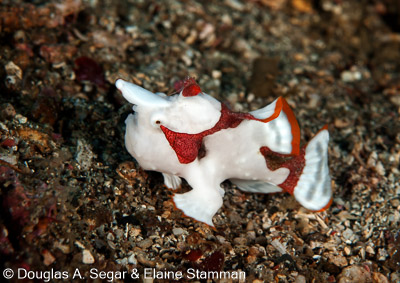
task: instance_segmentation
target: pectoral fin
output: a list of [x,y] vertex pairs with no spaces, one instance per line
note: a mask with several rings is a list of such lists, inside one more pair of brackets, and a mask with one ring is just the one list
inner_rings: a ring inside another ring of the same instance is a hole
[[166,186],[167,187],[174,190],[180,187],[182,182],[181,178],[178,176],[172,174],[162,173],[162,174],[164,178],[164,183]]
[[193,188],[192,190],[186,193],[182,194],[175,194],[173,198],[176,208],[180,209],[185,215],[190,217],[198,221],[203,222],[213,227],[214,227],[212,220],[213,217],[222,205],[223,200],[218,187],[214,188],[201,188],[192,186]]

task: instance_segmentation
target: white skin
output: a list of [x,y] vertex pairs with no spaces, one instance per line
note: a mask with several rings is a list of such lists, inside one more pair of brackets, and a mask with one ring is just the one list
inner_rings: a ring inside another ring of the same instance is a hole
[[[217,123],[221,115],[221,104],[209,95],[201,94],[191,97],[185,97],[181,94],[170,97],[160,94],[154,94],[133,84],[118,80],[116,84],[127,100],[133,104],[135,113],[129,115],[126,121],[125,145],[128,151],[144,169],[158,171],[164,174],[165,185],[174,189],[180,186],[180,177],[184,177],[192,188],[190,192],[183,194],[175,194],[174,199],[175,205],[188,216],[213,226],[212,218],[222,205],[223,191],[219,185],[226,179],[230,179],[242,190],[267,193],[283,191],[276,185],[283,183],[289,174],[289,168],[280,168],[274,171],[269,170],[264,157],[260,152],[260,147],[266,146],[275,151],[282,153],[290,153],[292,138],[290,125],[284,111],[275,119],[268,123],[252,120],[244,120],[235,128],[224,129],[203,138],[203,144],[206,151],[205,156],[188,164],[180,163],[174,150],[169,143],[160,127],[161,125],[175,132],[191,134],[196,134],[211,128]],[[251,113],[257,118],[265,119],[274,113],[275,103]]]

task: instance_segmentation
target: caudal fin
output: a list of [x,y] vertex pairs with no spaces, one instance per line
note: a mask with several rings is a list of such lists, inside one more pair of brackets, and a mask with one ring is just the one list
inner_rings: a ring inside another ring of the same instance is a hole
[[306,208],[315,211],[324,210],[330,206],[332,199],[331,179],[330,178],[328,162],[328,151],[329,133],[326,126],[318,132],[306,146],[304,159],[305,163],[304,167],[296,185],[293,190],[293,194],[297,201]]
[[328,163],[328,151],[329,133],[326,125],[316,134],[306,146],[302,147],[298,155],[282,154],[271,151],[268,147],[261,147],[260,152],[264,155],[269,169],[276,172],[277,168],[285,168],[289,169],[289,174],[283,182],[276,185],[269,182],[256,180],[229,179],[243,191],[261,193],[272,193],[285,191],[293,195],[299,203],[308,209],[315,211],[320,211],[329,207],[332,200],[331,182]]

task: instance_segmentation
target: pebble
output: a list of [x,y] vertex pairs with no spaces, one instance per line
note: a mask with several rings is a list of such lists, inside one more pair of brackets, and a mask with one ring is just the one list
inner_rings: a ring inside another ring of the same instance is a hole
[[370,273],[365,267],[356,265],[346,267],[340,274],[338,277],[338,283],[342,283],[359,282],[359,283],[364,282],[372,282],[372,278]]
[[22,116],[21,114],[17,114],[16,116],[15,114],[15,119],[17,119],[20,124],[25,124],[27,121],[27,117]]
[[172,231],[175,236],[182,235],[185,231],[184,229],[180,228],[173,228],[173,229]]
[[61,242],[56,242],[54,245],[54,247],[59,249],[62,253],[66,254],[70,253],[70,249],[69,245],[65,245],[60,243]]
[[138,228],[132,227],[129,231],[129,236],[132,237],[137,237],[139,234],[140,236],[141,230],[142,229]]
[[190,34],[188,36],[185,40],[185,43],[189,45],[193,44],[196,40],[198,36],[198,32],[197,34],[196,30],[191,30]]
[[242,2],[235,0],[227,0],[225,1],[226,5],[227,5],[232,8],[239,11],[243,11],[245,7],[245,6]]
[[138,252],[137,257],[137,261],[141,264],[148,267],[153,267],[153,268],[158,264],[153,260],[148,260],[146,254],[142,252]]
[[345,230],[342,234],[343,238],[347,240],[350,240],[352,238],[353,234],[354,234],[352,230],[348,228],[348,229]]
[[47,266],[51,265],[56,259],[48,250],[44,250],[42,253],[42,255],[44,259],[43,263]]
[[395,208],[398,208],[396,207],[400,206],[400,200],[398,199],[393,199],[391,200],[390,201],[391,205]]
[[[321,100],[321,97],[317,94],[313,93],[315,94],[311,94],[309,98],[309,101],[307,105],[310,108],[317,108]],[[335,121],[335,127],[336,125],[336,119]]]
[[122,239],[124,235],[124,231],[121,229],[116,229],[115,232],[115,236],[116,234],[117,239]]
[[107,234],[107,240],[112,241],[116,240],[115,239],[115,237],[111,232]]
[[400,222],[400,215],[399,211],[395,210],[394,213],[388,216],[388,221],[391,223],[395,223]]
[[250,93],[247,98],[247,102],[250,103],[256,98],[254,94],[252,93]]
[[220,79],[222,75],[222,72],[219,70],[213,70],[212,73],[212,77],[215,79]]
[[246,245],[247,243],[247,239],[242,237],[238,237],[234,238],[234,243],[237,245]]
[[143,240],[138,243],[137,242],[137,246],[143,249],[146,249],[152,246],[153,242],[151,239],[147,239]]
[[128,259],[126,258],[122,258],[124,259],[118,259],[116,260],[117,264],[125,266],[128,264]]
[[337,118],[334,120],[334,124],[336,128],[345,128],[349,127],[350,123],[347,119]]
[[387,249],[381,248],[378,249],[377,257],[378,261],[385,261],[388,256],[388,252],[385,250]]
[[348,261],[347,261],[346,257],[345,257],[341,255],[329,255],[329,261],[335,265],[342,268],[348,265]]
[[215,27],[210,23],[205,23],[202,28],[200,32],[199,37],[202,40],[204,40],[208,38],[213,36],[215,29]]
[[75,158],[76,160],[80,165],[82,170],[89,170],[92,164],[92,160],[97,156],[93,153],[91,145],[84,140],[82,139],[78,139],[77,146],[77,153]]
[[85,249],[85,247],[81,242],[76,240],[75,243],[76,246],[81,249]]
[[278,239],[274,239],[271,243],[272,246],[279,251],[282,255],[287,253],[287,251],[285,247]]
[[192,65],[192,61],[189,57],[184,54],[184,55],[181,56],[181,60],[184,62],[186,66],[190,66]]
[[247,264],[251,264],[254,263],[257,259],[257,257],[253,255],[248,255],[246,258]]
[[400,282],[400,272],[399,271],[397,272],[395,273],[394,271],[390,276],[391,282]]
[[107,243],[111,249],[115,250],[116,248],[116,244],[112,241],[108,240]]
[[0,114],[0,118],[3,120],[9,119],[14,117],[16,115],[16,111],[13,106],[13,105],[9,103],[6,103],[0,106],[1,109]]
[[357,71],[343,71],[341,74],[341,80],[345,82],[352,82],[356,81],[361,80],[362,76],[361,72]]
[[137,265],[137,260],[135,254],[132,253],[128,258],[128,263],[130,264]]
[[6,155],[2,153],[1,155],[0,153],[0,160],[6,161],[7,162],[13,165],[17,165],[18,161],[17,162],[17,157],[13,155]]
[[381,161],[378,161],[377,165],[376,165],[375,169],[378,174],[382,176],[385,176],[386,172],[384,167]]
[[359,252],[359,256],[360,255],[362,259],[365,259],[365,256],[366,252],[364,247],[362,247]]
[[217,239],[221,244],[228,243],[226,239],[222,236],[221,235],[217,235],[216,237]]
[[298,275],[295,280],[294,282],[297,283],[305,283],[307,282],[305,276],[303,275]]
[[372,277],[374,283],[389,283],[389,282],[388,278],[381,273],[377,272],[373,272]]
[[10,61],[6,64],[5,68],[7,75],[11,76],[15,76],[19,79],[22,80],[22,72],[21,68],[14,63],[15,62]]
[[85,264],[92,264],[96,261],[95,260],[93,256],[88,249],[84,249],[86,250],[83,250],[82,257],[82,262]]
[[[0,130],[2,130],[6,132],[8,132],[9,131],[8,127],[4,124],[0,122]],[[400,194],[400,188],[399,186],[399,190],[398,194]]]
[[390,96],[390,100],[394,105],[399,106],[400,106],[400,95],[396,95],[391,97]]
[[365,251],[368,253],[373,255],[374,253],[375,255],[375,252],[373,248],[374,247],[368,246],[366,246]]
[[255,240],[256,238],[256,232],[254,231],[248,231],[246,234],[246,235],[249,240]]

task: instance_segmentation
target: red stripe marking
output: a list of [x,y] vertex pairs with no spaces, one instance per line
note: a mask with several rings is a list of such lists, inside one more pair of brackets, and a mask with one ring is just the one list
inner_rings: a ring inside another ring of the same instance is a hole
[[[306,165],[305,156],[306,148],[308,143],[302,147],[298,155],[289,155],[281,154],[274,152],[267,147],[261,147],[260,151],[263,155],[266,161],[267,169],[274,171],[274,167],[272,168],[267,164],[270,162],[271,156],[274,157],[280,158],[284,160],[278,167],[281,168],[288,168],[290,171],[289,175],[285,181],[282,184],[278,185],[280,187],[288,193],[293,194],[294,189],[297,185],[299,179]],[[323,126],[314,137],[320,132],[324,130],[328,130],[328,125]],[[319,211],[322,211],[328,208],[331,205],[332,201],[331,199],[330,203]],[[290,156],[291,158],[287,160]]]
[[[302,173],[305,166],[305,152],[306,146],[301,148],[299,155],[282,154],[276,153],[271,150],[267,147],[260,147],[260,151],[263,155],[266,161],[266,165],[268,169],[274,171],[272,167],[271,169],[268,164],[270,156],[280,158],[286,160],[281,164],[280,164],[279,168],[288,168],[290,173],[284,182],[278,185],[281,188],[288,193],[293,194],[295,188]],[[288,161],[287,158],[291,158]]]
[[276,119],[283,110],[285,112],[291,126],[292,137],[292,149],[291,154],[298,155],[300,150],[300,130],[296,119],[292,111],[284,98],[279,97],[276,103],[274,113],[269,117],[265,119],[257,119],[249,113],[232,112],[226,105],[221,103],[221,116],[219,120],[213,128],[204,131],[196,134],[190,134],[175,132],[161,125],[160,127],[171,146],[177,155],[179,162],[185,164],[191,163],[196,159],[204,137],[224,129],[237,127],[243,120],[254,120],[266,123]]
[[221,103],[221,116],[219,120],[216,125],[212,128],[196,134],[190,134],[175,132],[170,130],[164,126],[159,126],[164,133],[170,145],[176,153],[180,163],[187,164],[193,162],[197,158],[199,150],[201,146],[202,140],[205,136],[210,135],[223,129],[232,128],[236,127],[245,119],[255,119],[252,115],[245,113],[237,113],[229,110],[227,106]]
[[300,128],[298,124],[297,120],[292,110],[284,98],[282,98],[282,108],[288,119],[291,126],[292,140],[291,145],[292,143],[292,150],[291,154],[299,155],[300,153]]

